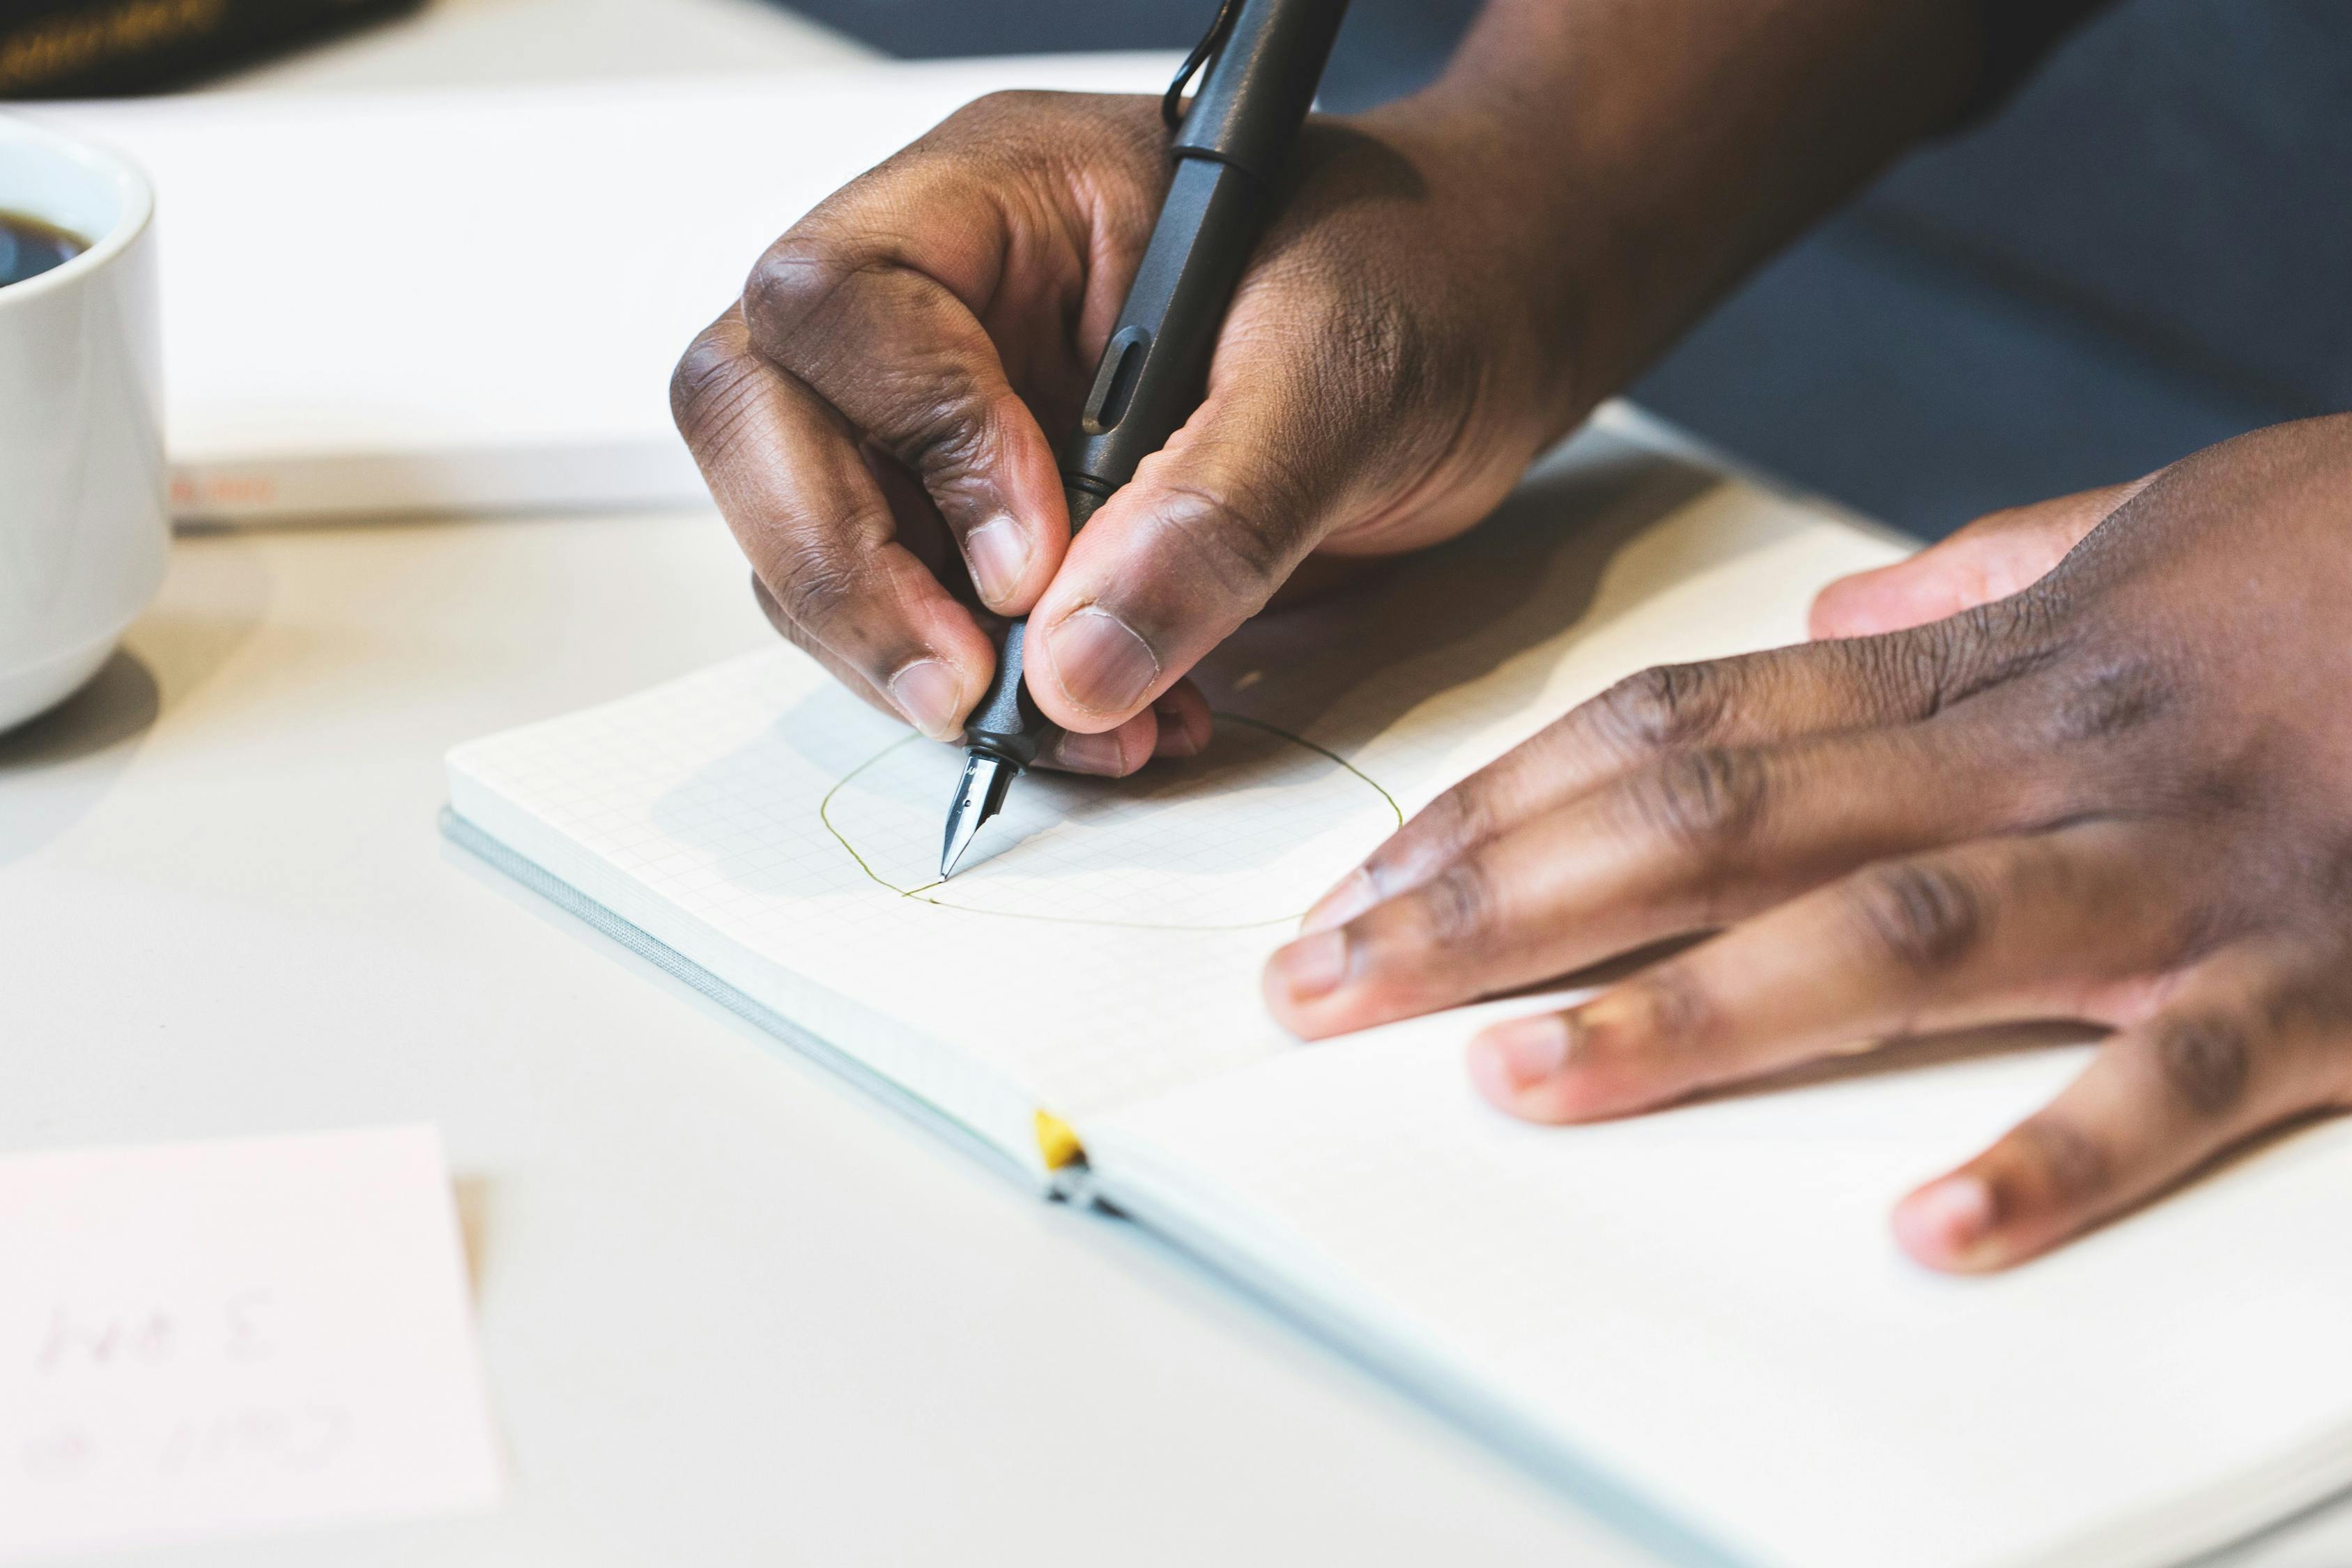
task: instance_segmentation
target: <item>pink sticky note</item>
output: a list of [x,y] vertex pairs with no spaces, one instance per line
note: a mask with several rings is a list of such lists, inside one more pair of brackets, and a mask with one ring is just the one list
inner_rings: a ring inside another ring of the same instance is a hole
[[0,1158],[0,1563],[70,1552],[488,1505],[501,1492],[501,1467],[488,1413],[452,1191],[437,1136],[428,1126]]

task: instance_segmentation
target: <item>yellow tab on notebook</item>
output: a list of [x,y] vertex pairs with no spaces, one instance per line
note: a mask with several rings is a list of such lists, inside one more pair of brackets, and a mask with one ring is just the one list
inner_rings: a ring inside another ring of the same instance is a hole
[[1084,1158],[1084,1149],[1076,1133],[1066,1122],[1045,1110],[1039,1110],[1034,1112],[1034,1133],[1041,1154],[1048,1169],[1058,1170]]

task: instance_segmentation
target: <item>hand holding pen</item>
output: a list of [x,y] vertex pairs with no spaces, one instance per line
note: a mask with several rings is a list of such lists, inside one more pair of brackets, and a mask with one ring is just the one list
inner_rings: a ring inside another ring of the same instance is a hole
[[1439,93],[1354,120],[1310,121],[1291,156],[1286,192],[1242,273],[1206,366],[1206,395],[1174,437],[1072,538],[1057,444],[1078,419],[1171,182],[1170,136],[1156,99],[1014,93],[982,100],[821,205],[760,259],[740,304],[700,335],[673,384],[678,417],[756,574],[762,603],[777,626],[867,700],[942,742],[958,742],[994,674],[1002,618],[1027,615],[1027,689],[1054,733],[1039,764],[1114,776],[1206,743],[1210,716],[1184,674],[1318,550],[1357,555],[1408,551],[1465,529],[1507,492],[1526,459],[1572,420],[1550,327],[1488,309],[1497,277],[1553,279],[1563,264],[1534,234],[1512,230],[1478,123]]

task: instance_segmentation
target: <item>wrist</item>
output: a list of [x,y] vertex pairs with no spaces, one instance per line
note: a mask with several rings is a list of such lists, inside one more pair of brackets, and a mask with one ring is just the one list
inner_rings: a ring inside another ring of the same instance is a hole
[[1559,422],[1563,428],[1626,383],[1750,268],[1848,195],[1918,137],[1947,122],[1974,89],[1979,49],[1976,0],[1926,0],[1889,11],[1880,0],[1653,0],[1636,7],[1596,0],[1491,0],[1444,74],[1425,90],[1365,118],[1419,146],[1496,254],[1492,275],[1522,281],[1542,351],[1560,357]]

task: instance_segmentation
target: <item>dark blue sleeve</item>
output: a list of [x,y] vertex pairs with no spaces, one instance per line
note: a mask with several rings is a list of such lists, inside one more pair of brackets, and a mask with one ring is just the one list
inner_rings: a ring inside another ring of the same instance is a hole
[[1977,0],[1981,19],[1982,56],[1977,89],[1959,121],[1964,124],[1984,115],[2003,101],[2063,36],[2111,4],[2114,0]]

